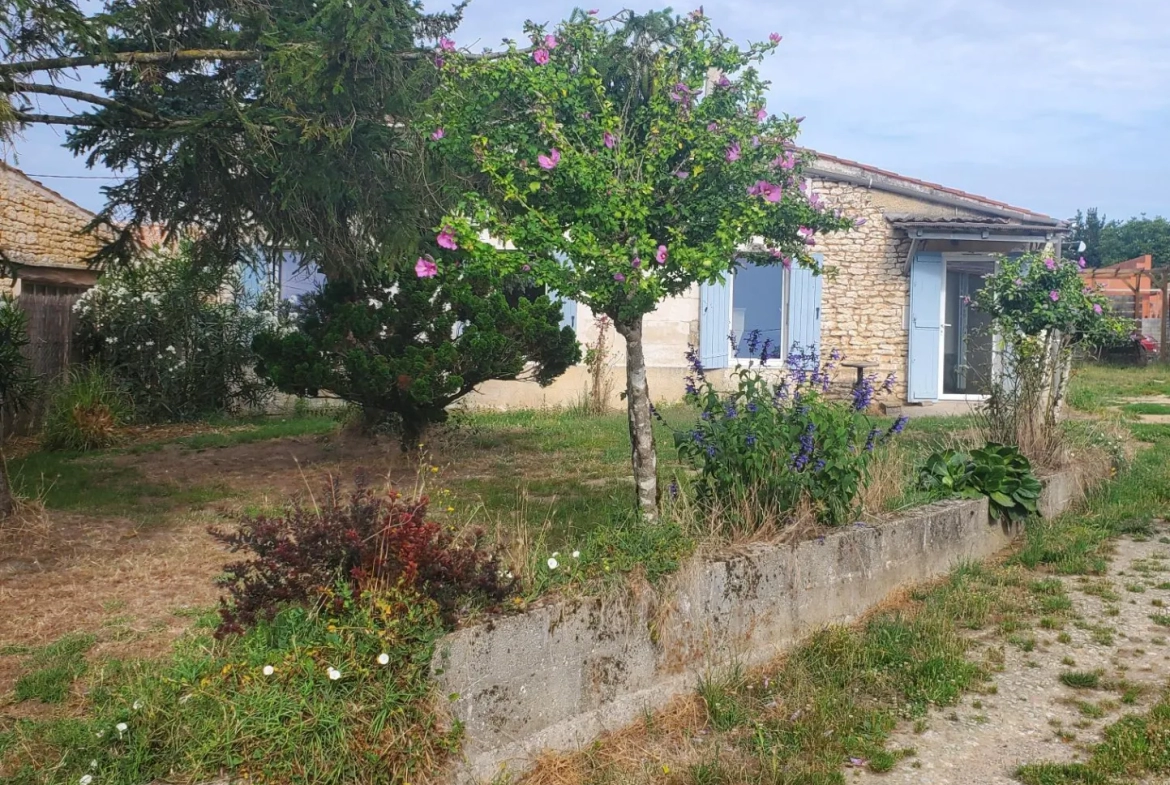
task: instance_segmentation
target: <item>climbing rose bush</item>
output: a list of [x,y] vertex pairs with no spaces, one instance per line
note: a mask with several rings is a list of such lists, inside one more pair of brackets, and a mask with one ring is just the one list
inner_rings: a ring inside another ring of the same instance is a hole
[[254,335],[276,324],[272,307],[244,290],[239,270],[220,271],[194,266],[185,243],[177,252],[157,251],[135,264],[106,272],[75,304],[81,341],[88,358],[105,368],[130,398],[137,418],[149,422],[188,420],[215,413],[230,413],[264,404],[271,389],[251,371],[257,360],[251,348]]
[[876,375],[868,375],[843,399],[829,398],[830,384],[842,355],[834,350],[823,362],[815,347],[793,347],[779,369],[770,369],[771,347],[756,332],[748,336],[749,349],[760,361],[732,372],[736,388],[730,392],[720,391],[706,378],[693,348],[687,355],[692,370],[687,379],[686,401],[700,413],[693,428],[674,434],[680,455],[700,472],[695,484],[700,502],[713,507],[734,508],[743,501],[756,505],[782,519],[808,504],[819,522],[837,526],[850,520],[876,449],[905,428],[906,418],[900,418],[888,429],[877,428],[865,413],[877,395],[891,391],[896,381],[892,373],[879,384]]
[[641,511],[652,517],[657,503],[656,461],[641,323],[665,298],[729,275],[738,258],[764,264],[815,266],[813,251],[821,234],[848,227],[852,222],[804,185],[802,153],[793,144],[800,120],[776,114],[765,105],[766,84],[755,65],[779,46],[779,34],[743,46],[719,33],[700,10],[678,20],[660,12],[637,18],[626,11],[608,19],[581,10],[554,27],[526,24],[527,42],[513,43],[493,57],[468,56],[449,40],[436,54],[440,78],[432,112],[418,134],[480,177],[477,185],[437,226],[438,270],[463,263],[495,274],[523,272],[553,290],[609,317],[627,345],[627,387],[634,472]]

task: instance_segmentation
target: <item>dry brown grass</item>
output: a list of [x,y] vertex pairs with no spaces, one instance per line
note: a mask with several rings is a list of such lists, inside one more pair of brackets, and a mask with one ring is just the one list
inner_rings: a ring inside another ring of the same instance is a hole
[[701,760],[711,752],[705,728],[707,718],[704,704],[697,694],[688,694],[673,701],[663,710],[645,715],[643,719],[622,730],[604,735],[588,748],[580,752],[560,753],[546,753],[539,758],[533,768],[520,782],[526,785],[584,785],[588,783],[664,783],[679,782],[687,766]]

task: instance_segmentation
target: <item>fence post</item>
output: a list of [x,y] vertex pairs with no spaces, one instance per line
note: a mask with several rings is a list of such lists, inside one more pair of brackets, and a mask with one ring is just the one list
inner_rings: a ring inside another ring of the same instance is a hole
[[1159,353],[1160,364],[1170,364],[1170,325],[1170,266],[1164,266],[1161,270],[1161,297],[1162,301],[1161,314]]

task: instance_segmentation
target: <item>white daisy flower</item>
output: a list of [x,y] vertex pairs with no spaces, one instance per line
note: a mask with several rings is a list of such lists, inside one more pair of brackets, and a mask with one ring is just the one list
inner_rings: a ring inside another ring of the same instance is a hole
[[335,681],[341,679],[341,672],[332,667],[328,667],[327,674],[329,679]]
[[275,671],[274,667],[270,665],[266,665],[262,668],[262,672],[264,676],[271,676]]
[[580,552],[579,550],[575,550],[572,553],[572,557],[577,560],[580,556]]
[[378,655],[377,660],[378,664],[383,665],[387,665],[390,659],[388,653],[382,653]]
[[555,570],[559,565],[558,559],[551,557],[547,560],[547,564],[549,568]]

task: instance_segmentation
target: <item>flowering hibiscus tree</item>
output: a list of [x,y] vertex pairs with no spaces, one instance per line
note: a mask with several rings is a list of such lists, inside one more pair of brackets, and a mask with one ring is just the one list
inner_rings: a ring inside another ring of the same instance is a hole
[[455,47],[439,54],[441,81],[430,120],[436,145],[480,174],[480,180],[439,226],[440,267],[456,264],[484,266],[500,274],[517,272],[610,318],[626,344],[628,412],[639,507],[647,517],[655,517],[658,497],[656,459],[643,339],[643,318],[664,299],[728,275],[742,257],[758,263],[814,265],[811,253],[817,234],[845,227],[849,221],[826,210],[802,188],[800,155],[791,144],[800,121],[770,113],[765,104],[766,86],[753,66],[780,44],[779,34],[742,48],[715,31],[700,11],[682,19],[622,13],[608,19],[580,11],[552,29],[529,23],[525,29],[531,43],[487,56],[463,54]]

